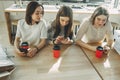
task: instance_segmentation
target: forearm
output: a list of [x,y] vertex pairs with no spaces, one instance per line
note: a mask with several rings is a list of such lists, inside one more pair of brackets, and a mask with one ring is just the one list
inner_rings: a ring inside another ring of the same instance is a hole
[[19,50],[20,38],[16,38],[14,44],[16,50]]
[[46,39],[42,39],[40,43],[39,44],[39,45],[35,46],[39,49],[40,49],[44,47],[46,43]]
[[28,57],[32,57],[36,55],[41,48],[45,46],[46,42],[46,39],[42,39],[38,45],[36,46],[31,46],[31,48],[29,48],[27,55]]
[[76,44],[80,46],[88,49],[94,51],[96,51],[96,46],[92,46],[80,40],[75,41]]
[[109,42],[108,40],[106,45],[110,47],[111,49],[112,47],[112,45],[114,41],[113,40],[109,40]]

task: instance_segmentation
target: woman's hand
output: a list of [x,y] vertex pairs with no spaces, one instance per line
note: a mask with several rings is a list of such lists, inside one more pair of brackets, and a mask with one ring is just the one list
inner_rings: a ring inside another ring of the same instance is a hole
[[64,41],[64,37],[63,36],[59,36],[55,39],[54,43],[56,44],[60,44],[63,39]]
[[18,49],[16,51],[18,55],[22,56],[23,57],[27,56],[26,55],[26,53],[22,52]]
[[32,57],[36,55],[37,51],[37,50],[34,46],[33,48],[29,48],[28,51],[27,55],[28,57]]
[[106,45],[103,47],[103,51],[104,50],[103,52],[106,54],[110,51],[110,47]]
[[61,43],[64,44],[70,44],[74,41],[70,40],[69,36],[68,38],[62,40]]
[[54,42],[56,44],[61,44],[59,43],[65,44],[69,44],[73,43],[72,39],[71,41],[69,37],[65,38],[62,36],[58,36]]

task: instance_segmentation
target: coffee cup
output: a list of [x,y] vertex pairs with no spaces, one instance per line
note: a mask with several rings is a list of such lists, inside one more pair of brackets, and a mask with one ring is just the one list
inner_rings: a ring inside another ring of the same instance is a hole
[[55,58],[59,58],[60,56],[60,46],[58,45],[54,45],[53,50],[53,57]]
[[97,58],[101,58],[103,55],[103,47],[99,46],[96,48],[96,54],[95,54]]
[[28,53],[28,50],[29,46],[28,42],[22,42],[19,49],[20,49],[21,52]]

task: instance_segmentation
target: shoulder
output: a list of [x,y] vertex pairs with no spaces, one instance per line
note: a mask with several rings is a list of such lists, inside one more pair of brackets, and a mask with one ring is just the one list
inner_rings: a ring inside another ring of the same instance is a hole
[[112,27],[111,22],[108,20],[106,24],[104,25],[109,28],[110,27]]
[[22,19],[17,22],[19,23],[24,23],[25,21],[25,19]]
[[20,26],[27,25],[26,21],[24,20],[26,19],[22,19],[18,21],[18,26]]
[[86,26],[91,25],[91,23],[89,19],[90,18],[84,18],[81,24],[81,25]]
[[50,21],[48,25],[48,29],[54,29],[55,27],[55,20],[51,21]]
[[85,22],[90,22],[90,21],[89,17],[85,18],[84,19]]
[[42,24],[46,24],[46,21],[43,19],[41,19],[40,21],[40,25],[42,22]]
[[82,22],[82,23],[86,23],[86,24],[90,23],[90,22],[89,18],[84,18]]
[[38,24],[38,26],[45,27],[43,26],[47,27],[47,24],[45,20],[43,19],[42,18]]
[[18,21],[18,28],[20,25],[20,27],[24,25],[27,25],[25,19],[22,19]]

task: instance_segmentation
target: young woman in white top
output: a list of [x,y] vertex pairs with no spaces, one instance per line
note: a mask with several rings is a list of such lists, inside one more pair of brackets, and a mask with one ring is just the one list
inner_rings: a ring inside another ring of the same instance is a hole
[[[47,30],[45,22],[42,18],[42,17],[44,13],[44,7],[38,3],[34,1],[30,2],[27,6],[26,10],[26,14],[25,19],[20,20],[18,23],[16,35],[15,41],[14,46],[15,44],[16,52],[21,56],[26,56],[31,57],[35,56],[36,53],[37,55],[38,50],[39,50],[45,45],[47,36]],[[23,51],[22,53],[19,48],[21,43],[23,42],[28,42],[30,49],[29,49],[27,54],[26,55]]]
[[103,46],[106,51],[106,48],[108,52],[109,51],[113,42],[113,35],[111,23],[110,24],[108,17],[109,19],[109,14],[107,10],[106,9],[102,7],[98,7],[94,12],[91,17],[86,19],[82,22],[76,37],[76,44],[78,44],[78,45],[93,51],[96,51],[96,46],[92,46],[86,43],[102,43],[105,39],[106,37],[107,44],[104,46]]

